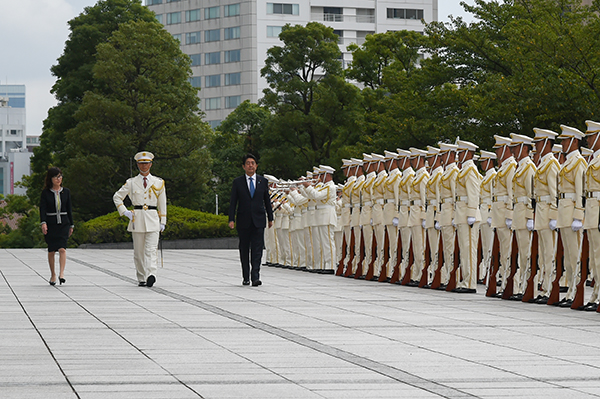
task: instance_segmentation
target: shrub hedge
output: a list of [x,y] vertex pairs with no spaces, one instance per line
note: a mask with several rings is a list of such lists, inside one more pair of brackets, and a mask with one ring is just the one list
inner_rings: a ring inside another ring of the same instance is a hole
[[[165,230],[161,235],[163,240],[210,238],[229,237],[236,236],[237,232],[228,227],[228,217],[223,215],[217,215],[169,205],[167,212],[167,225]],[[92,219],[77,226],[71,240],[78,245],[86,243],[111,243],[131,241],[131,233],[127,232],[128,218],[119,216],[117,211]]]

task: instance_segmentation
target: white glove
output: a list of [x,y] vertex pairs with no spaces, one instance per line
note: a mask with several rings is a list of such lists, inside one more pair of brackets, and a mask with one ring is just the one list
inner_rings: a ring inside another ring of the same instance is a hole
[[132,211],[128,210],[124,211],[123,215],[129,218],[129,220],[132,220],[133,219],[133,215]]
[[572,223],[571,227],[574,232],[576,232],[582,228],[582,221],[578,219],[574,219]]
[[490,228],[492,223],[492,218],[490,217],[487,218],[487,223]]
[[423,229],[425,229],[426,223],[426,222],[423,218],[421,224],[421,225]]
[[370,221],[370,225],[373,226],[373,220],[371,217]]
[[467,222],[469,226],[473,226],[473,224],[474,224],[476,220],[475,217],[467,217]]
[[512,225],[512,219],[505,218],[505,223],[508,229],[511,229]]
[[528,231],[533,231],[534,229],[534,220],[532,219],[527,219],[526,226]]
[[399,219],[396,217],[394,217],[392,221],[392,224],[397,227],[399,223]]
[[451,224],[453,227],[456,227],[455,221],[456,220],[452,219]]
[[163,232],[164,231],[166,226],[164,225],[166,224],[160,224],[160,232]]
[[555,219],[551,219],[549,223],[549,228],[552,230],[556,230],[557,222],[557,220]]
[[434,226],[435,229],[439,231],[441,228],[439,221],[435,221]]

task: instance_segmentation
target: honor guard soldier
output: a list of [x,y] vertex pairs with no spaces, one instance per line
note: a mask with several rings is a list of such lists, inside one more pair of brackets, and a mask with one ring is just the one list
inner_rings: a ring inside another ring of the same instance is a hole
[[[274,265],[278,263],[277,256],[277,244],[276,233],[274,227],[269,229],[265,229],[264,235],[264,239],[266,251],[266,257],[265,265]],[[272,206],[273,210],[276,207],[272,204],[277,200],[275,199],[281,194],[281,190],[277,186],[279,180],[275,177],[271,175],[265,174],[263,176],[267,179],[269,188],[269,193],[271,201]]]
[[[150,170],[154,156],[151,152],[138,152],[134,157],[141,174],[128,179],[124,185],[114,194],[113,200],[120,216],[126,215],[130,220],[127,230],[132,233],[134,248],[134,262],[139,286],[145,286],[152,287],[156,281],[157,261],[157,249],[159,241],[159,234],[165,229],[167,210],[165,183],[161,178],[151,175]],[[134,210],[128,210],[123,203],[126,196],[131,200]]]
[[477,284],[477,249],[481,216],[479,209],[480,201],[480,186],[482,178],[473,160],[474,154],[478,147],[473,143],[462,140],[458,140],[457,158],[461,165],[456,182],[455,221],[458,237],[460,261],[460,278],[457,277],[457,286],[453,291],[459,293],[475,293]]
[[424,267],[425,236],[426,214],[426,189],[429,178],[429,174],[425,165],[425,158],[428,152],[415,148],[411,148],[411,165],[416,172],[412,181],[409,193],[410,202],[409,223],[408,223],[411,230],[411,237],[413,249],[414,263],[411,267],[410,281],[408,285],[413,286],[418,286],[421,278]]
[[399,223],[398,221],[399,230],[402,247],[402,253],[398,253],[397,256],[401,256],[401,271],[400,280],[404,279],[404,274],[409,268],[409,249],[411,237],[411,232],[409,223],[410,195],[415,172],[410,165],[410,151],[400,149],[396,149],[399,155],[399,166],[402,171],[402,176],[399,187]]
[[350,277],[354,277],[357,271],[357,267],[360,261],[361,239],[361,224],[360,220],[361,212],[361,192],[365,179],[362,166],[364,162],[360,159],[352,158],[356,166],[355,172],[356,176],[356,179],[352,187],[351,196],[352,208],[351,223],[355,246],[354,249],[354,258],[352,264],[347,266],[350,267],[351,273],[345,274]]
[[430,264],[428,268],[428,273],[427,284],[424,288],[429,288],[433,282],[434,277],[438,267],[439,235],[440,226],[439,219],[439,186],[443,170],[441,163],[440,150],[432,146],[428,146],[427,155],[427,162],[430,168],[430,176],[426,186],[426,222],[425,226],[430,248]]
[[336,219],[336,224],[334,230],[334,239],[336,251],[336,258],[333,265],[335,269],[340,262],[341,258],[343,243],[343,226],[341,223],[341,216],[343,208],[342,198],[342,194],[343,184],[336,184],[336,199],[335,203]]
[[[501,291],[505,289],[511,268],[511,257],[513,206],[513,179],[517,164],[509,149],[511,142],[510,138],[494,135],[496,142],[494,146],[497,157],[499,168],[493,183],[493,189],[494,193],[492,207],[492,226],[498,238],[499,244]],[[497,276],[490,276],[489,283],[495,283]],[[500,292],[495,295],[500,298],[503,292]]]
[[527,281],[531,273],[531,267],[530,260],[532,240],[532,232],[534,229],[534,210],[533,206],[534,188],[534,178],[537,170],[529,154],[533,146],[533,142],[531,138],[527,136],[515,134],[511,134],[512,143],[515,150],[515,159],[518,165],[513,178],[513,193],[514,197],[513,212],[513,219],[512,228],[516,237],[518,245],[518,268],[514,278],[513,294],[509,299],[521,301],[526,288]]
[[393,270],[396,264],[398,253],[398,221],[399,186],[402,177],[402,173],[398,167],[398,154],[385,150],[384,155],[388,172],[388,177],[384,183],[385,187],[384,192],[384,205],[383,212],[384,222],[389,244],[388,263],[384,265],[386,272],[386,279],[392,277]]
[[288,199],[292,212],[289,216],[290,222],[289,230],[291,251],[291,266],[298,269],[306,268],[306,264],[305,260],[306,250],[304,246],[304,235],[302,217],[302,206],[296,204],[288,186],[285,191],[287,194]]
[[[343,269],[346,269],[350,258],[351,250],[351,214],[352,210],[351,193],[356,177],[354,174],[354,170],[356,167],[351,159],[343,159],[342,170],[346,179],[341,191],[341,198],[342,208],[340,220],[342,230],[343,238],[345,241],[345,256],[343,260]],[[339,250],[340,254],[344,253],[340,246]]]
[[550,130],[534,128],[535,136],[533,140],[536,148],[537,156],[539,160],[534,181],[534,189],[536,201],[535,216],[535,229],[538,235],[538,272],[536,276],[536,284],[534,288],[534,302],[540,304],[546,304],[548,300],[553,281],[556,275],[554,253],[557,236],[556,228],[557,222],[557,178],[560,166],[552,151],[553,143],[558,134]]
[[480,231],[482,246],[482,258],[479,267],[478,282],[484,284],[485,275],[489,275],[490,271],[493,242],[492,215],[491,210],[492,206],[493,182],[497,173],[493,162],[497,158],[495,153],[481,150],[479,161],[484,174],[480,188],[480,210],[481,216]]
[[290,217],[293,213],[293,210],[290,206],[286,194],[283,193],[279,200],[280,204],[277,205],[280,216],[281,223],[280,224],[279,229],[276,229],[277,238],[279,246],[278,245],[279,264],[286,266],[292,266],[292,261],[291,244],[289,230],[290,232]]
[[377,172],[377,176],[373,184],[373,193],[372,198],[373,204],[372,213],[374,237],[376,244],[377,252],[373,255],[376,256],[372,280],[378,280],[383,266],[384,258],[384,251],[385,229],[383,210],[385,204],[384,199],[385,183],[387,179],[387,172],[385,169],[385,156],[378,154],[371,154],[376,164],[375,171]]
[[365,180],[361,188],[361,195],[362,203],[360,215],[360,221],[363,239],[363,243],[364,259],[362,263],[362,275],[359,277],[365,277],[374,254],[372,253],[373,239],[373,220],[372,216],[373,200],[373,189],[377,174],[375,170],[377,163],[370,154],[363,154],[366,175]]
[[582,231],[584,215],[583,200],[584,191],[583,182],[585,172],[587,168],[587,164],[579,151],[579,142],[585,135],[576,128],[561,125],[561,134],[558,139],[564,139],[561,143],[566,159],[559,172],[559,180],[558,187],[559,197],[557,227],[560,231],[564,252],[564,265],[568,289],[567,294],[557,305],[561,307],[571,307],[574,298],[579,272],[577,268],[578,261],[581,254]]
[[583,147],[579,149],[583,157],[586,161],[586,163],[588,163],[592,160],[594,152],[591,149]]
[[336,251],[334,239],[334,230],[337,219],[335,211],[336,193],[336,186],[333,180],[333,174],[336,170],[329,166],[320,165],[318,169],[320,178],[320,183],[313,187],[307,183],[304,184],[304,195],[315,202],[315,227],[312,235],[313,239],[313,245],[319,246],[320,262],[315,264],[315,268],[322,271],[320,273],[332,273],[334,269],[333,263],[336,258]]
[[566,156],[563,151],[562,146],[561,144],[554,144],[552,148],[552,151],[554,155],[558,161],[561,166],[565,161],[566,160]]
[[444,171],[440,179],[439,190],[440,212],[439,222],[441,228],[444,262],[441,274],[441,283],[438,289],[445,290],[449,282],[450,276],[454,266],[455,226],[454,218],[455,214],[454,203],[456,195],[456,182],[459,171],[459,167],[456,163],[456,155],[457,145],[439,142],[438,143],[444,166]]
[[600,300],[599,296],[600,284],[600,123],[589,120],[585,122],[587,126],[586,137],[587,144],[592,151],[594,151],[585,174],[586,190],[585,218],[583,228],[587,231],[590,251],[589,261],[590,269],[590,273],[595,282],[592,293],[587,304],[582,307],[582,310],[591,311],[596,311]]
[[[290,232],[292,243],[297,250],[296,252],[298,267],[303,270],[308,270],[312,267],[312,263],[309,263],[308,253],[312,253],[312,249],[307,247],[310,243],[310,232],[307,219],[308,211],[308,199],[300,194],[295,186],[296,185],[290,185],[289,197],[294,204],[294,218],[292,224],[292,231]],[[298,180],[305,179],[304,176]]]

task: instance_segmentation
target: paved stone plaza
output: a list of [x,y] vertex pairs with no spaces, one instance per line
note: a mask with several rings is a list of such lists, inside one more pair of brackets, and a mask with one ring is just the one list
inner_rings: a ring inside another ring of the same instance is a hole
[[43,249],[1,250],[0,255],[0,398],[171,398],[502,398],[577,398],[600,397],[600,314],[487,298],[482,293],[462,295],[276,268],[262,267],[262,287],[241,286],[241,273],[236,250],[166,250],[155,288],[136,287],[131,250],[68,249],[66,285],[53,287],[48,284],[47,253]]

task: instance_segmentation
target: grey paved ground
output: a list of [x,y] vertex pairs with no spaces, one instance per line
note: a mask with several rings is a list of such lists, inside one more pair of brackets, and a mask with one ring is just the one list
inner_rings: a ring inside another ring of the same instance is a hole
[[157,285],[152,289],[135,286],[131,250],[68,250],[67,285],[50,287],[45,250],[0,250],[0,398],[410,398],[577,398],[600,397],[600,314],[485,298],[483,294],[463,295],[263,267],[262,287],[242,287],[236,250],[165,250],[165,267],[159,270]]

